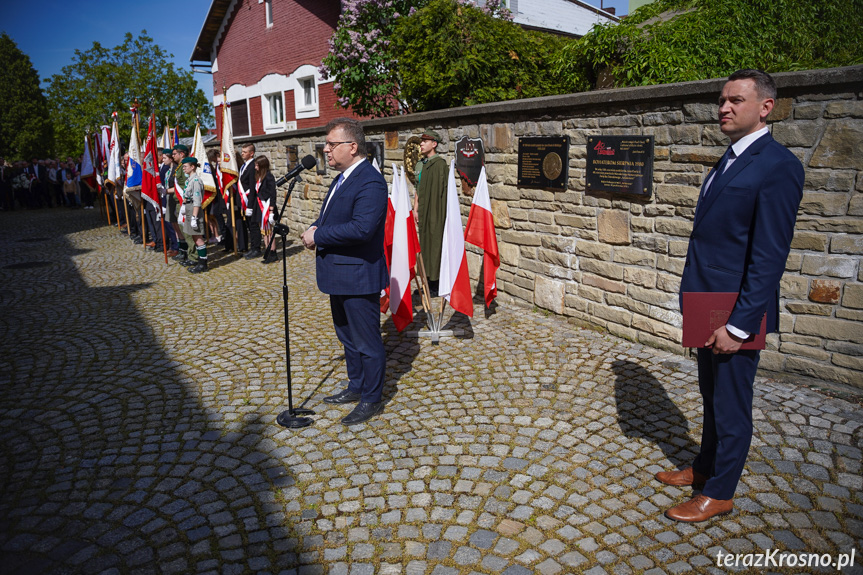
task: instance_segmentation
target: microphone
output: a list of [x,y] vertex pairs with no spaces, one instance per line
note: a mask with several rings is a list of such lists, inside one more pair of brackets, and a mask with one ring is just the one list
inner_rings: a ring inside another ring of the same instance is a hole
[[316,166],[316,159],[311,155],[307,155],[301,160],[300,164],[295,167],[286,174],[275,181],[276,186],[281,186],[288,182],[300,174],[305,169],[310,169]]

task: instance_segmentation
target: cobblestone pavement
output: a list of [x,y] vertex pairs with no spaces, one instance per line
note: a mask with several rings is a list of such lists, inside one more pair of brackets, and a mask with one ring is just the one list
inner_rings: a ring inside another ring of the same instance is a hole
[[382,326],[389,355],[385,413],[367,424],[348,429],[338,422],[351,406],[327,406],[320,399],[339,389],[346,373],[325,297],[315,289],[312,253],[289,247],[292,370],[295,400],[317,411],[313,427],[286,431],[274,421],[287,404],[280,267],[215,256],[210,273],[195,276],[128,241],[91,211],[0,212],[0,573],[311,573],[504,574],[716,572],[716,552],[744,553],[773,548],[833,554],[856,552],[856,574],[863,556],[863,416],[859,402],[837,399],[803,387],[760,379],[756,384],[755,437],[732,515],[695,526],[664,519],[663,509],[689,498],[690,490],[663,486],[651,478],[654,472],[691,462],[700,432],[700,404],[694,362],[504,303],[491,316],[450,322],[462,336],[433,343],[412,333],[398,334],[388,319]]

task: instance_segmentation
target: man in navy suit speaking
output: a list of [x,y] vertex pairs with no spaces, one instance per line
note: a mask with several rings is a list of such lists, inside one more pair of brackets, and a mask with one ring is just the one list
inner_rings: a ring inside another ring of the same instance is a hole
[[384,237],[387,206],[387,185],[382,175],[366,160],[365,139],[360,122],[350,118],[338,118],[328,123],[324,149],[330,167],[340,172],[325,197],[319,217],[300,237],[307,248],[316,249],[316,273],[318,288],[330,296],[332,316],[337,337],[344,347],[349,382],[346,389],[323,400],[332,404],[359,403],[342,421],[346,425],[360,424],[373,417],[383,409],[382,394],[386,363],[386,354],[380,330],[380,293],[388,281],[384,250]]
[[682,470],[657,473],[657,480],[673,486],[703,486],[702,492],[688,501],[666,511],[666,516],[677,521],[698,522],[732,511],[734,493],[746,461],[752,435],[753,384],[759,359],[758,350],[740,350],[741,342],[758,331],[765,313],[767,332],[778,330],[779,284],[790,248],[804,181],[804,169],[797,157],[771,137],[766,120],[776,100],[776,85],[769,75],[759,70],[740,70],[729,77],[720,94],[718,116],[721,131],[731,139],[729,148],[704,182],[697,205],[680,290],[684,292],[740,292],[727,323],[715,331],[697,352],[699,384],[704,410],[701,448],[691,467]]

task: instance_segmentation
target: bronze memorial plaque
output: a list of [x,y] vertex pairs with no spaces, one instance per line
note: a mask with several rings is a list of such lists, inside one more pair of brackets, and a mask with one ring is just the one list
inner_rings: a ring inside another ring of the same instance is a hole
[[587,137],[586,190],[590,192],[610,192],[642,195],[648,197],[652,195],[654,136],[614,136],[598,135]]
[[523,187],[530,187],[554,190],[565,190],[567,186],[568,174],[569,142],[568,136],[557,136],[553,137],[525,137],[519,138],[518,151],[518,166],[517,185]]

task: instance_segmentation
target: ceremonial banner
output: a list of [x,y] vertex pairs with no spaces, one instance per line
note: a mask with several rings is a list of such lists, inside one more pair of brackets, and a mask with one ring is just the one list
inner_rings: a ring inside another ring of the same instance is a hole
[[215,197],[217,189],[211,167],[208,161],[201,135],[200,124],[196,125],[192,149],[190,155],[198,160],[199,164],[199,174],[204,185],[204,191],[202,204],[201,208],[205,208],[211,203]]
[[227,112],[227,104],[222,105],[223,116],[221,125],[222,127],[220,159],[220,167],[222,182],[222,188],[226,196],[226,203],[228,203],[228,198],[227,196],[229,187],[237,181],[239,171],[234,150],[232,131],[229,116]]
[[104,124],[101,128],[101,134],[98,155],[99,157],[96,166],[97,176],[97,180],[100,186],[104,185],[103,175],[106,169],[108,159],[110,150],[110,127]]
[[394,211],[392,230],[392,251],[390,271],[390,295],[389,306],[396,329],[400,332],[413,321],[413,311],[411,291],[411,281],[415,274],[416,256],[420,249],[407,187],[407,181],[403,168],[400,174],[398,168],[393,164],[392,206]]
[[84,150],[81,165],[81,169],[80,178],[91,190],[96,189],[97,185],[93,156],[93,149],[89,135],[85,133]]
[[[129,148],[128,149],[129,159],[126,171],[126,179],[124,191],[124,196],[129,197],[132,192],[140,193],[142,182],[142,175],[140,145],[137,127],[136,117],[136,112],[133,112],[133,117]],[[140,198],[134,193],[131,197],[136,201]]]
[[156,164],[157,160],[156,147],[155,117],[153,114],[148,121],[148,133],[145,145],[145,150],[142,165],[142,185],[141,189],[143,199],[147,201],[161,214],[161,205],[157,185],[159,181],[158,168]]
[[497,294],[496,281],[496,273],[500,265],[500,260],[488,188],[487,177],[483,166],[479,175],[465,231],[465,241],[484,249],[484,286],[485,304],[488,308]]
[[171,135],[171,130],[168,124],[166,118],[166,123],[164,129],[162,137],[159,144],[162,149],[170,149],[173,147],[173,143]]
[[109,151],[107,157],[107,181],[116,186],[119,181],[122,174],[122,169],[120,159],[120,146],[118,138],[119,134],[117,122],[115,116],[110,134]]
[[451,159],[447,191],[446,217],[443,236],[443,244],[439,280],[439,295],[447,300],[453,309],[471,317],[473,316],[473,305],[465,247],[464,233],[461,223],[461,217],[455,179],[455,162]]

